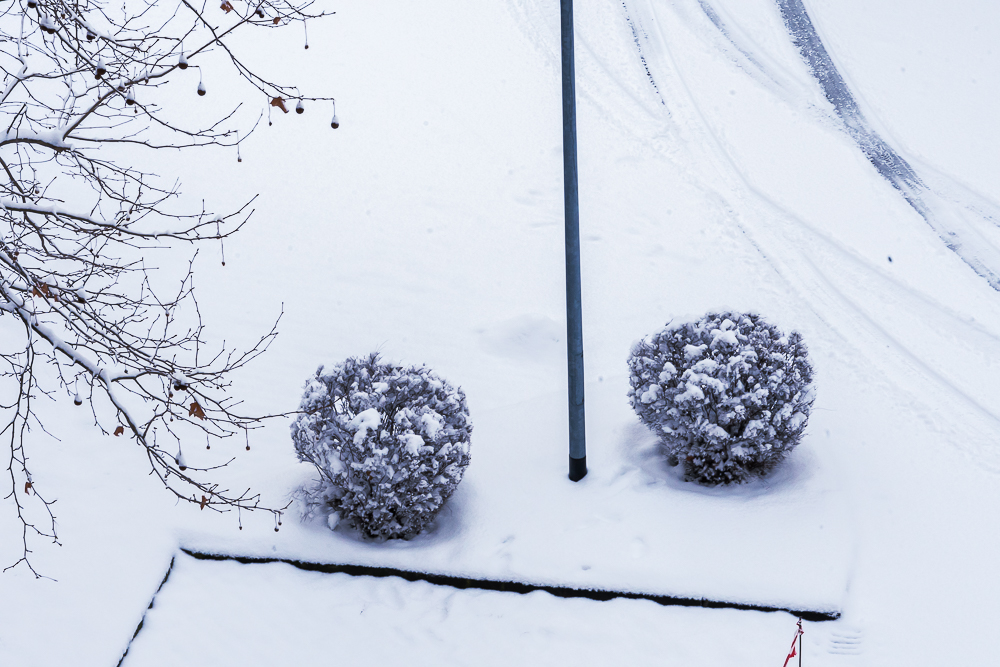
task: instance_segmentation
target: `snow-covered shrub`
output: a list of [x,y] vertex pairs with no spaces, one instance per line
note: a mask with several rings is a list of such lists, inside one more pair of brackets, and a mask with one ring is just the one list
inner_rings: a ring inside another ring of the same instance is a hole
[[708,314],[696,322],[670,323],[665,329],[634,344],[630,357],[630,403],[642,421],[660,437],[671,465],[683,464],[686,479],[708,485],[744,482],[752,476],[766,474],[800,441],[813,403],[812,370],[802,338],[796,331],[786,336],[758,315],[726,312]]
[[438,377],[426,367],[407,367],[381,362],[375,353],[366,358],[350,358],[327,371],[321,366],[305,386],[300,415],[290,429],[299,460],[313,463],[321,478],[301,492],[307,515],[326,514],[331,529],[342,519],[372,538],[410,538],[426,527],[455,490],[469,464],[471,426],[464,392]]

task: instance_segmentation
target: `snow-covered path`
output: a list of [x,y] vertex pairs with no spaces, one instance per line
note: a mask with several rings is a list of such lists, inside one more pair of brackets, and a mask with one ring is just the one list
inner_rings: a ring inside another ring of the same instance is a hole
[[[313,27],[309,59],[288,62],[335,86],[343,125],[337,136],[303,142],[284,118],[244,158],[241,173],[217,162],[186,166],[191,183],[212,182],[238,200],[250,189],[268,195],[257,226],[227,248],[228,267],[202,266],[203,310],[226,314],[215,326],[229,337],[253,336],[285,305],[281,339],[239,385],[250,403],[272,410],[294,407],[302,380],[320,363],[380,348],[388,358],[427,363],[467,391],[475,425],[472,467],[435,531],[404,545],[373,545],[289,519],[279,533],[250,516],[239,532],[231,519],[174,507],[143,479],[142,462],[85,435],[71,453],[40,453],[38,463],[63,499],[64,549],[38,555],[60,583],[30,582],[21,572],[0,577],[0,634],[0,663],[105,665],[119,656],[178,545],[250,555],[390,565],[412,569],[844,611],[840,621],[806,627],[809,664],[926,665],[989,659],[988,631],[1000,618],[1000,583],[991,571],[998,540],[987,519],[1000,508],[1000,299],[868,159],[796,48],[774,0],[577,1],[577,23],[589,476],[577,486],[565,481],[558,38],[558,3],[540,0],[418,3],[347,0],[324,33]],[[806,440],[773,479],[741,489],[698,489],[677,481],[627,407],[624,360],[632,341],[675,318],[715,308],[757,310],[782,327],[802,331],[815,361],[819,396]],[[185,561],[129,655],[136,662],[204,646],[201,617],[185,611],[260,605],[251,622],[224,623],[218,653],[274,627],[278,645],[309,660],[330,648],[295,622],[296,605],[268,606],[278,596],[301,590],[314,613],[329,613],[330,598],[366,599],[405,631],[397,648],[423,646],[445,593],[399,582],[373,584]],[[794,619],[746,612],[583,605],[579,614],[557,601],[461,593],[453,598],[466,615],[453,627],[442,621],[437,662],[461,662],[450,650],[502,656],[474,642],[483,630],[499,645],[519,640],[524,662],[540,661],[573,632],[525,635],[525,620],[564,614],[591,628],[608,614],[643,629],[632,658],[639,664],[733,664],[733,655],[785,657]],[[807,2],[818,37],[837,36],[826,48],[872,129],[900,152],[950,214],[966,210],[987,252],[998,243],[987,223],[1000,194],[926,157],[916,160],[890,130],[916,107],[881,118],[871,100],[879,82],[854,90],[867,51],[852,50],[860,14]],[[284,423],[269,426],[224,480],[253,486],[279,501],[310,472],[295,462]],[[610,643],[630,641],[610,627],[587,658],[597,665]],[[955,75],[998,66],[996,54],[955,65]],[[364,637],[368,627],[350,608],[344,636]],[[107,488],[125,489],[130,503],[108,500]],[[696,651],[721,636],[713,658]],[[493,612],[518,619],[509,626],[491,620]],[[172,640],[182,617],[186,642]]]

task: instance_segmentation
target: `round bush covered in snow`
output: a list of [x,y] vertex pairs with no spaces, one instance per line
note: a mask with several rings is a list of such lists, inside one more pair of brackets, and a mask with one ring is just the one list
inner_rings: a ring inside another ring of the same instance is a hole
[[409,538],[423,530],[458,486],[470,459],[471,426],[464,391],[449,384],[425,367],[406,367],[380,362],[377,353],[365,358],[350,358],[326,372],[322,366],[306,384],[300,415],[292,426],[292,436],[299,459],[314,464],[321,478],[301,492],[307,515],[327,514],[331,528],[343,519],[371,538]]
[[662,331],[634,344],[630,357],[630,402],[642,421],[657,433],[667,452],[670,465],[683,464],[686,479],[708,485],[742,482],[773,469],[801,439],[813,401],[812,370],[802,338],[796,331],[786,336],[757,314],[711,313],[696,322],[672,323]]

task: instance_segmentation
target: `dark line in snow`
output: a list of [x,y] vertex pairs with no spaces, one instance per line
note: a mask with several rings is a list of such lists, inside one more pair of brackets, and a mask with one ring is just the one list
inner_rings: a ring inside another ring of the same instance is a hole
[[736,43],[724,22],[712,6],[705,0],[698,0],[701,9],[706,16],[726,39],[752,64],[757,67],[760,71],[766,74],[766,71],[762,64],[750,53]]
[[571,588],[563,586],[541,585],[512,581],[467,578],[418,572],[393,568],[343,564],[315,563],[288,559],[249,557],[199,552],[182,548],[181,552],[200,560],[224,561],[231,560],[244,564],[285,563],[306,571],[347,574],[351,576],[398,577],[411,582],[419,581],[460,589],[474,589],[522,594],[538,591],[543,591],[555,596],[565,598],[583,598],[600,601],[606,601],[619,598],[648,600],[664,606],[682,606],[760,611],[765,612],[786,612],[805,620],[815,622],[837,620],[842,613],[831,608],[823,610],[812,610],[740,603],[705,599],[685,598],[637,592]]
[[135,639],[143,627],[147,611],[153,608],[156,595],[158,595],[160,591],[167,582],[174,566],[175,558],[171,558],[170,563],[164,577],[154,593],[146,610],[143,614],[122,656],[116,666],[121,667],[128,653],[132,643]]
[[958,232],[947,228],[928,207],[922,196],[928,189],[907,161],[889,145],[872,129],[821,40],[801,0],[776,0],[784,23],[794,43],[852,138],[879,173],[897,189],[906,201],[935,231],[949,249],[953,251],[994,289],[1000,291],[1000,276],[976,256],[976,251],[965,246]]
[[625,0],[622,0],[622,4],[625,15],[625,19],[632,33],[634,42],[638,51],[640,60],[650,82],[661,102],[665,107],[665,102],[649,67],[643,52],[639,34],[635,23],[631,17]]
[[862,150],[868,159],[885,178],[906,196],[908,190],[924,189],[924,185],[907,161],[894,151],[869,125],[842,76],[837,69],[819,37],[801,0],[777,0],[783,20],[801,54],[851,136]]

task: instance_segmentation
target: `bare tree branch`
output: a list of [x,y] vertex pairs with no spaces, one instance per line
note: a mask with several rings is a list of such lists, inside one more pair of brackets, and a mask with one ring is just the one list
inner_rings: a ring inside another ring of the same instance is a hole
[[[193,257],[173,290],[166,289],[147,263],[149,252],[179,243],[220,243],[241,229],[253,214],[253,198],[235,211],[183,210],[178,183],[164,180],[116,154],[115,146],[156,150],[238,145],[251,133],[270,105],[283,106],[285,100],[334,100],[300,95],[297,88],[268,80],[254,71],[232,45],[233,36],[252,30],[269,30],[326,16],[309,2],[220,0],[220,6],[184,1],[127,0],[120,6],[101,0],[15,0],[0,9],[0,317],[0,435],[8,447],[4,498],[21,521],[22,557],[5,569],[23,565],[40,578],[31,560],[32,546],[39,539],[58,543],[54,501],[38,489],[30,471],[28,449],[37,437],[47,436],[38,397],[87,403],[97,429],[110,436],[128,438],[144,449],[152,474],[177,498],[214,511],[263,510],[279,518],[284,507],[265,507],[256,493],[223,489],[206,474],[219,467],[197,468],[186,465],[182,447],[247,433],[272,415],[245,414],[229,392],[231,374],[265,352],[277,333],[277,323],[248,350],[209,349],[195,292]],[[182,70],[218,65],[221,56],[230,74],[244,81],[260,98],[261,112],[248,128],[237,125],[238,106],[209,124],[191,127],[176,109],[151,102],[154,92]]]

